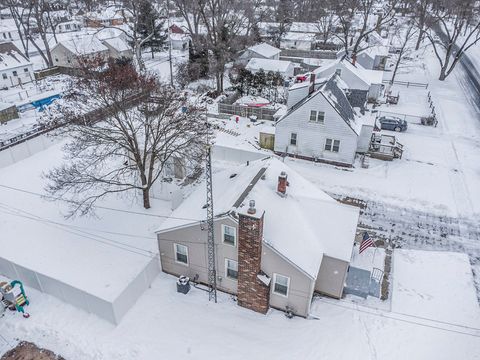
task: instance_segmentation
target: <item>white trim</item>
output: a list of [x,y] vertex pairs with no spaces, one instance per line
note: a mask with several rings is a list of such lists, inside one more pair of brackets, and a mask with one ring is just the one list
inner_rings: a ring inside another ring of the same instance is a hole
[[[286,298],[288,298],[290,287],[290,277],[281,274],[273,273],[273,280],[272,293],[279,296]],[[279,293],[275,291],[275,286],[277,278],[277,275],[282,277],[287,278],[287,291],[286,295]]]
[[[174,259],[175,263],[180,264],[184,266],[189,266],[189,254],[188,247],[189,246],[178,243],[173,243],[174,253]],[[187,262],[185,263],[177,260],[177,246],[181,246],[185,248],[186,250]]]
[[[224,224],[222,224],[222,244],[228,245],[229,246],[236,247],[237,243],[237,227]],[[234,229],[234,243],[233,245],[227,242],[225,242],[225,228],[228,228],[226,227]]]
[[[238,281],[238,261],[232,260],[234,259],[224,258],[225,262],[224,271],[225,269],[225,278],[234,281]],[[229,260],[230,261],[237,263],[237,278],[235,278],[229,277],[227,272],[228,268],[227,265]]]

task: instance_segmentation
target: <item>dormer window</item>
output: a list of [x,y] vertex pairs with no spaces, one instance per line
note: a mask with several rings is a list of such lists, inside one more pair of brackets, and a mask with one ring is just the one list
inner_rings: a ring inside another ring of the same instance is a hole
[[335,74],[340,77],[342,72],[343,71],[339,68],[335,70]]

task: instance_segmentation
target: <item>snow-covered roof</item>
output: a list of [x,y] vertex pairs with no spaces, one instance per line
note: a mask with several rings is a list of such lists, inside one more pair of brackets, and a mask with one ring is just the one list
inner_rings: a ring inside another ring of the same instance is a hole
[[0,69],[5,69],[14,68],[18,67],[31,65],[31,63],[20,51],[12,42],[5,42],[0,44]]
[[317,23],[299,22],[292,22],[292,23],[289,28],[290,33],[291,32],[308,33],[312,33],[316,34],[321,32],[320,29],[319,25]]
[[108,52],[108,48],[98,39],[94,36],[85,36],[73,38],[69,40],[59,42],[55,47],[61,45],[74,54],[83,55],[93,54],[101,52]]
[[[349,262],[351,255],[359,213],[358,208],[340,204],[285,164],[273,157],[252,162],[248,165],[242,165],[213,175],[214,210],[217,217],[225,216],[229,213],[242,213],[246,211],[250,200],[255,200],[258,216],[265,212],[264,233],[264,242],[313,279],[317,277],[323,254]],[[163,232],[194,223],[191,219],[206,220],[205,197],[205,186],[203,182],[172,214],[161,226],[158,232]],[[287,173],[289,184],[286,197],[281,197],[276,193],[278,177],[283,170]],[[249,185],[253,185],[249,193],[243,193]],[[260,171],[265,171],[261,179],[257,176]]]
[[309,33],[288,32],[287,32],[282,38],[282,40],[299,41],[310,41],[310,42],[315,40],[315,34]]
[[17,32],[18,30],[15,24],[15,23],[14,19],[10,19],[2,19],[0,22],[0,32],[10,32],[12,31]]
[[389,47],[386,46],[376,45],[367,48],[358,53],[358,55],[365,54],[369,56],[373,59],[377,56],[388,56],[389,54]]
[[270,71],[283,73],[287,72],[289,68],[292,64],[290,61],[286,61],[269,59],[251,58],[246,66],[246,70],[257,71],[262,69],[266,72]]
[[108,45],[119,52],[124,52],[132,49],[131,48],[125,41],[118,37],[114,37],[116,38],[112,38],[104,40],[103,43]]
[[256,45],[255,45],[248,48],[250,50],[254,52],[267,58],[270,58],[280,53],[282,51],[281,50],[266,43],[261,43]]
[[[356,83],[356,87],[352,87],[351,83],[353,79],[347,76],[345,76],[342,72],[341,77],[345,82],[349,88],[363,88],[366,90],[368,90],[371,84],[382,84],[383,75],[383,71],[375,70],[369,70],[364,68],[358,63],[354,65],[347,60],[343,59],[326,64],[316,69],[315,73],[323,76],[333,74],[337,68],[345,69],[354,75],[357,81]],[[357,82],[360,81],[360,84]]]

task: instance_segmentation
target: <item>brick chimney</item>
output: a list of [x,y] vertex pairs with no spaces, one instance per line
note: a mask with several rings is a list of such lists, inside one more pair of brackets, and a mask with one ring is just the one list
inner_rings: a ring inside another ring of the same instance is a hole
[[309,94],[312,94],[315,90],[315,80],[316,76],[314,72],[310,73],[310,79]]
[[269,305],[269,301],[270,287],[266,285],[257,277],[261,272],[262,241],[263,237],[263,231],[264,213],[259,216],[255,207],[255,202],[251,200],[247,214],[239,214],[239,228],[238,251],[238,290],[237,297],[238,305],[264,314],[268,311]]
[[285,197],[288,184],[287,177],[287,173],[284,171],[282,171],[279,176],[278,179],[277,192],[281,195]]

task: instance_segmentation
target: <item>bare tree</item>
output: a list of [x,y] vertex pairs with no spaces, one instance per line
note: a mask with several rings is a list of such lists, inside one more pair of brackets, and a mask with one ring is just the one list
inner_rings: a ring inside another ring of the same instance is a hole
[[326,45],[328,41],[330,41],[332,37],[334,32],[335,21],[336,15],[332,9],[331,0],[325,2],[326,6],[322,7],[318,6],[318,7],[312,11],[315,15],[315,22],[317,29],[320,34],[321,44]]
[[[395,7],[398,0],[388,0],[384,1],[378,0],[341,0],[336,3],[335,8],[341,33],[337,36],[342,42],[344,46],[346,55],[356,56],[356,54],[367,47],[363,43],[373,32],[380,31],[382,27],[390,23],[395,18]],[[374,25],[371,20],[375,15],[377,19]]]
[[468,50],[480,41],[480,6],[478,2],[474,0],[440,0],[428,12],[426,23],[427,28],[424,33],[432,46],[436,57],[441,67],[439,76],[439,80],[444,80],[453,70],[457,64]]
[[191,37],[193,46],[195,52],[198,52],[198,47],[200,40],[200,26],[201,22],[200,1],[196,0],[173,0],[174,5],[176,10],[180,13],[186,24],[188,32]]
[[225,68],[226,63],[230,61],[239,48],[239,40],[238,36],[245,28],[247,20],[242,9],[242,3],[238,0],[198,0],[200,4],[200,11],[203,23],[206,28],[206,46],[211,55],[209,63],[211,71],[215,77],[216,81],[216,89],[217,93],[223,92],[223,84]]
[[398,71],[404,63],[407,58],[412,54],[413,50],[413,41],[418,31],[413,22],[411,21],[404,26],[399,26],[395,28],[393,41],[396,41],[399,46],[397,48],[397,52],[395,55],[395,60],[394,67],[391,79],[389,84],[393,84]]
[[[187,169],[196,167],[202,160],[205,149],[205,143],[207,128],[197,108],[189,104],[185,95],[161,84],[153,77],[138,73],[133,65],[117,63],[110,59],[107,64],[98,59],[84,59],[80,68],[85,72],[83,77],[75,78],[72,92],[66,96],[65,102],[60,111],[61,118],[70,120],[58,131],[63,135],[67,135],[70,140],[64,147],[68,160],[62,165],[48,172],[45,177],[49,180],[46,190],[51,195],[68,199],[71,204],[69,215],[89,213],[96,201],[108,195],[129,192],[141,192],[145,209],[150,207],[150,192],[155,182],[162,179],[168,166],[174,161],[182,161]],[[78,117],[79,108],[102,109],[97,112],[90,112],[85,116]]]
[[414,19],[416,19],[417,26],[419,30],[417,42],[416,43],[415,50],[418,50],[422,41],[424,37],[424,32],[427,16],[427,12],[429,8],[432,3],[432,0],[416,0],[414,3]]

